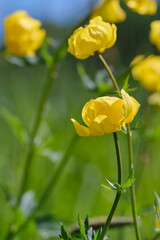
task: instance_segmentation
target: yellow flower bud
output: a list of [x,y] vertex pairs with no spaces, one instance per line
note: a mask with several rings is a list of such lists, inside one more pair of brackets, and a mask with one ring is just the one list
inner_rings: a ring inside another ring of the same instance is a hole
[[91,16],[91,18],[93,18],[97,16],[101,16],[103,19],[105,21],[113,23],[118,23],[124,21],[126,19],[126,15],[125,11],[121,8],[119,0],[104,0],[93,12]]
[[145,58],[141,55],[139,56],[138,56],[132,61],[131,66],[133,66],[131,71],[132,73],[133,78],[141,83],[142,86],[151,91],[156,91],[156,92],[160,91],[160,56],[151,55]]
[[154,15],[156,13],[157,9],[157,1],[155,0],[124,0],[126,4],[128,7],[129,8],[133,11],[142,15]]
[[94,54],[96,51],[103,52],[108,48],[112,47],[114,44],[116,40],[116,31],[117,29],[115,25],[104,22],[100,16],[93,18],[85,28],[81,27],[80,26],[77,30],[76,29],[72,35],[68,40],[69,47],[68,48],[68,52],[69,52],[77,58],[80,59],[85,59]]
[[155,45],[160,52],[160,20],[156,20],[152,22],[151,23],[150,27],[151,25],[150,35],[149,35],[151,43]]
[[131,122],[135,116],[138,110],[140,105],[139,104],[134,98],[129,96],[124,90],[121,91],[123,100],[117,97],[100,97],[94,100],[91,100],[84,105],[82,112],[82,116],[83,120],[87,126],[83,126],[79,124],[76,120],[72,119],[71,119],[73,123],[77,133],[80,136],[102,136],[100,135],[116,132],[120,130],[122,126],[126,124]]
[[4,25],[5,23],[5,42],[7,53],[11,55],[22,56],[34,56],[37,49],[39,49],[43,42],[45,35],[45,30],[41,29],[40,30],[41,24],[39,20],[32,18],[24,11],[17,11],[5,18]]

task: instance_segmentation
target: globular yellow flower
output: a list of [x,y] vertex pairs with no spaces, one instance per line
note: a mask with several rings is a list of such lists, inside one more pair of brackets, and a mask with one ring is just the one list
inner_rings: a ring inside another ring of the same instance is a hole
[[131,66],[133,66],[131,71],[132,73],[133,78],[141,83],[142,86],[151,91],[156,91],[156,92],[160,91],[160,56],[151,55],[145,58],[143,55],[139,55],[132,61]]
[[151,43],[155,45],[160,52],[160,20],[156,20],[152,22],[151,23],[150,27],[151,25],[150,35],[149,35]]
[[111,26],[111,24],[104,22],[100,16],[93,18],[85,28],[81,27],[80,27],[76,30],[74,32],[70,38],[68,40],[69,47],[68,48],[68,52],[69,52],[77,58],[80,59],[85,59],[94,54],[96,51],[103,52],[108,48],[112,47],[114,44],[117,38],[116,33],[117,28],[113,23]]
[[125,11],[121,8],[119,0],[104,0],[103,2],[99,4],[95,10],[93,12],[91,16],[91,18],[93,18],[97,16],[101,16],[103,19],[105,21],[113,23],[118,23],[124,21],[126,19],[126,15]]
[[17,11],[5,18],[4,24],[5,26],[5,42],[7,53],[11,55],[22,56],[34,56],[37,49],[39,49],[43,42],[45,35],[45,31],[44,29],[40,29],[41,25],[40,21],[31,17],[24,11]]
[[133,11],[142,15],[154,15],[156,13],[157,9],[157,0],[124,0],[126,4],[128,7],[129,8]]
[[83,120],[87,126],[83,126],[79,124],[76,120],[72,119],[71,119],[73,123],[77,133],[80,136],[100,136],[104,134],[107,134],[119,131],[123,125],[131,122],[135,116],[138,110],[140,105],[139,104],[134,98],[129,96],[124,90],[121,91],[123,100],[117,97],[100,97],[94,100],[91,100],[84,105],[82,112],[82,116]]

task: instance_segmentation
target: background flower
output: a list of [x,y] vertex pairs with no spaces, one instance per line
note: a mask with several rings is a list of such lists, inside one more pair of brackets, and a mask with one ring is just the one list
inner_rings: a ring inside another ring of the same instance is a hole
[[151,55],[145,58],[143,55],[139,55],[132,61],[131,66],[133,65],[132,70],[131,70],[133,78],[140,82],[142,86],[151,91],[160,91],[160,56]]
[[7,17],[6,18],[4,23],[5,25],[5,42],[7,53],[12,54],[10,55],[25,56],[34,56],[36,50],[39,49],[43,42],[45,35],[45,30],[41,29],[40,30],[41,24],[41,22],[36,19],[32,18],[24,11],[17,11]]
[[102,20],[113,23],[116,23],[124,21],[126,19],[126,15],[125,11],[121,8],[119,0],[104,0],[104,1],[96,7],[91,16],[91,18],[98,16],[100,16],[104,19]]
[[157,1],[155,0],[124,0],[126,4],[131,10],[136,12],[137,13],[144,15],[146,14],[147,15],[154,15],[156,13],[157,9]]
[[152,22],[151,22],[150,26],[151,26],[150,34],[149,36],[151,43],[155,45],[160,52],[160,20],[156,20]]

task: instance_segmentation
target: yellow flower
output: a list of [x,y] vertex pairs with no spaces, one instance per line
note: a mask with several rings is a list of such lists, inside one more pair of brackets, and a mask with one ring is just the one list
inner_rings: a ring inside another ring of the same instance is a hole
[[79,124],[76,120],[72,119],[71,119],[73,123],[77,133],[80,136],[102,136],[100,135],[116,132],[120,130],[122,126],[126,124],[131,122],[135,116],[138,110],[140,105],[139,104],[134,98],[129,96],[124,90],[121,91],[123,100],[117,97],[100,97],[94,100],[91,100],[84,105],[82,112],[82,116],[83,120],[87,126],[83,126]]
[[143,58],[145,57],[141,55],[139,56],[138,56],[132,61],[131,66],[133,66],[131,71],[132,73],[133,78],[137,80],[141,83],[142,86],[151,91],[156,91],[156,92],[160,91],[160,56],[151,55],[145,58]]
[[160,106],[160,92],[155,92],[151,94],[148,98],[148,103],[151,105],[155,105]]
[[156,13],[157,9],[157,1],[155,0],[124,0],[127,6],[133,11],[142,15],[154,15]]
[[160,52],[160,20],[156,20],[152,22],[151,23],[150,27],[151,25],[150,35],[149,35],[151,43],[155,45]]
[[113,23],[116,23],[124,21],[126,19],[126,15],[125,11],[121,8],[119,0],[104,0],[93,12],[91,16],[91,18],[98,16],[101,16],[105,22],[106,21]]
[[160,222],[158,218],[156,218],[156,231],[159,231],[160,233]]
[[114,44],[116,40],[116,31],[117,29],[115,25],[104,22],[100,16],[93,18],[85,28],[81,27],[80,26],[77,30],[76,29],[72,35],[68,40],[69,47],[68,48],[68,52],[69,52],[77,58],[80,59],[85,59],[94,54],[96,51],[103,52],[108,48],[112,47]]
[[41,24],[39,20],[32,18],[24,11],[17,11],[5,18],[4,25],[5,23],[5,42],[7,53],[11,55],[24,56],[34,56],[37,49],[39,49],[43,42],[45,35],[45,30],[41,29],[40,30]]

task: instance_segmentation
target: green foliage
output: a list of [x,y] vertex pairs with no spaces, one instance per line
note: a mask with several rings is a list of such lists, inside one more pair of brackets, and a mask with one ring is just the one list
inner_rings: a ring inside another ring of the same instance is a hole
[[21,144],[26,145],[28,141],[29,136],[28,135],[27,131],[26,130],[23,126],[21,122],[18,117],[17,117],[12,114],[6,109],[4,108],[1,112],[1,113],[3,117],[6,121],[10,127],[12,131],[15,136],[19,141]]
[[[80,234],[76,235],[77,239],[88,240],[99,240],[100,238],[100,236],[102,231],[101,227],[96,233],[95,231],[91,226],[90,228],[88,216],[86,218],[83,224],[82,221],[79,215],[78,217],[78,221]],[[68,234],[64,228],[62,223],[61,225],[61,234],[59,235],[62,240],[70,240],[72,239],[71,235],[68,235]],[[105,235],[104,240],[106,240],[109,238],[106,236]]]
[[62,223],[61,225],[61,234],[58,236],[63,240],[71,240],[71,236],[69,235],[68,234],[64,228]]
[[86,90],[98,93],[101,95],[109,93],[109,91],[113,89],[113,86],[110,79],[106,77],[106,71],[104,70],[100,70],[95,73],[95,77],[93,81],[90,76],[87,74],[83,65],[84,64],[78,63],[77,66],[77,70],[81,80],[83,86]]
[[133,167],[132,167],[129,175],[126,181],[121,185],[116,182],[114,183],[111,182],[107,179],[106,179],[109,185],[110,185],[109,187],[105,185],[102,184],[103,187],[108,190],[115,190],[119,192],[125,192],[127,188],[129,188],[135,180],[134,176],[134,172]]

